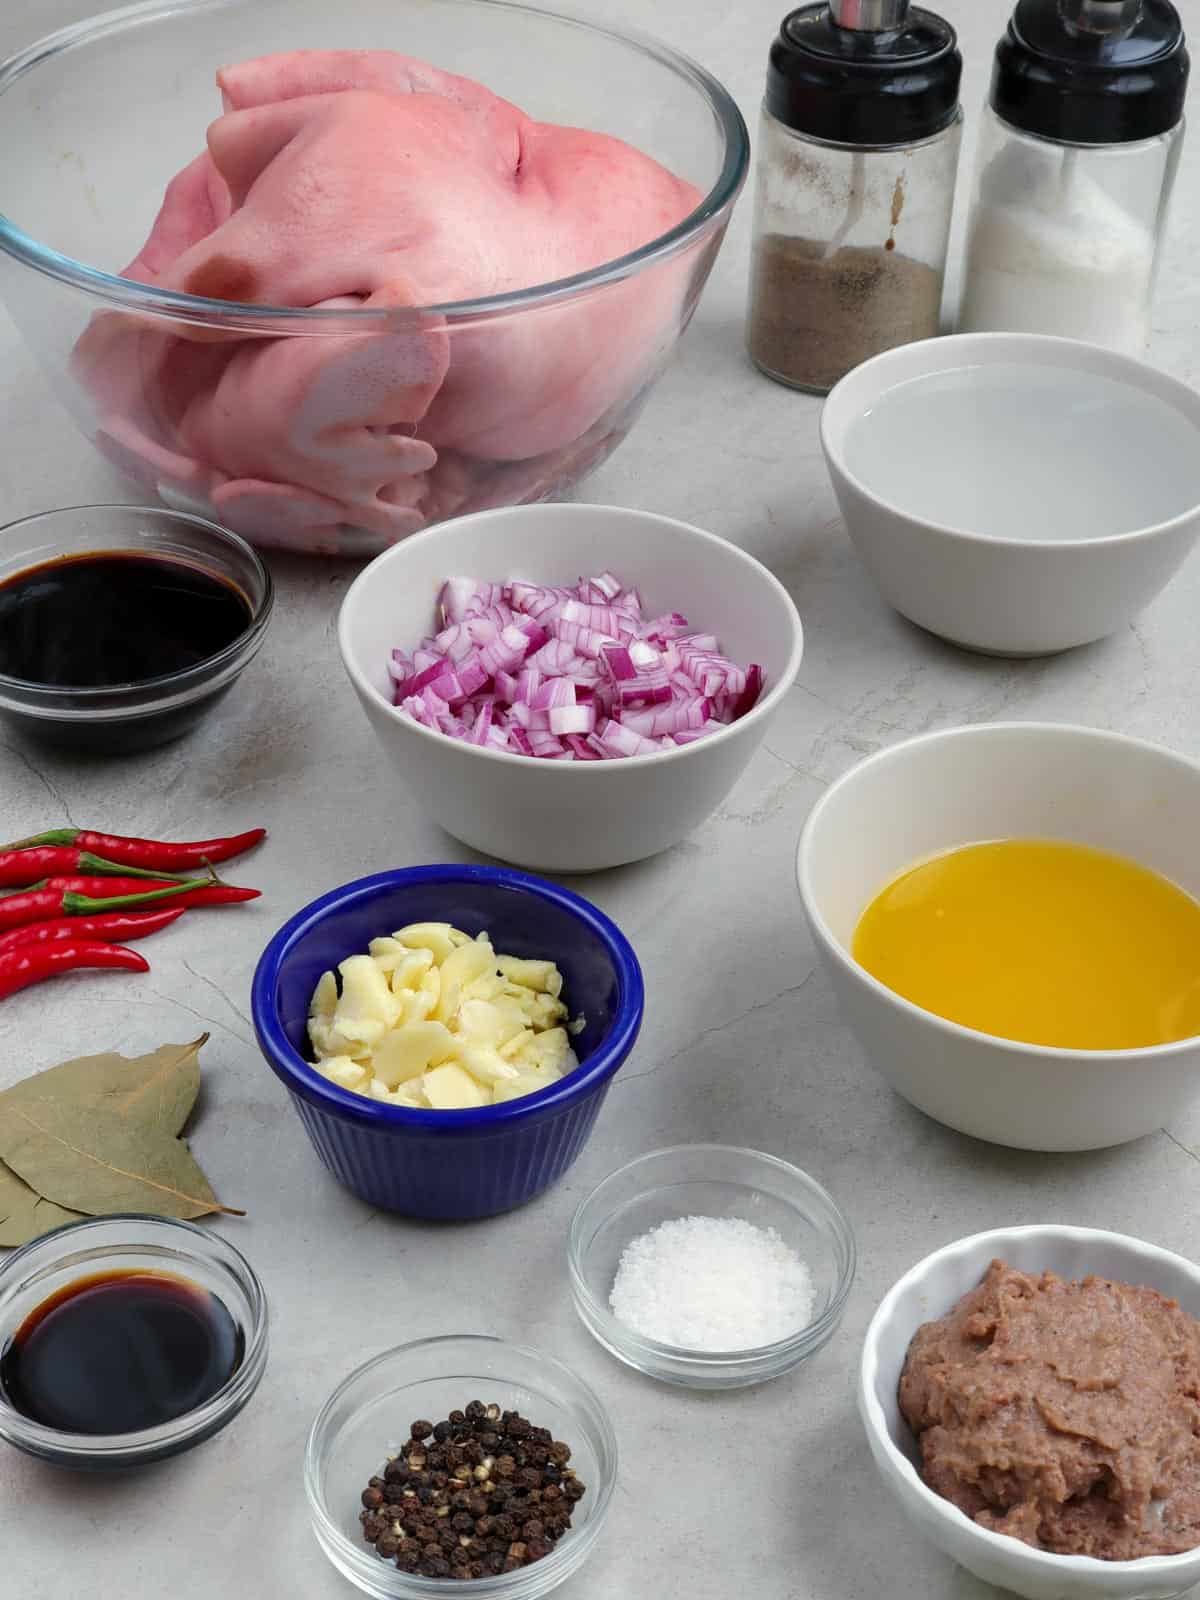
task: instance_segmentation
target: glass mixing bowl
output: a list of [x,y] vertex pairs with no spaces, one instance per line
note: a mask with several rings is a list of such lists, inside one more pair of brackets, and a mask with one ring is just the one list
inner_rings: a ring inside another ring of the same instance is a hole
[[[503,0],[251,0],[154,0],[60,31],[0,65],[0,149],[21,152],[0,171],[0,297],[81,430],[117,466],[172,507],[208,516],[258,543],[332,554],[371,555],[415,528],[461,513],[559,496],[608,456],[626,434],[694,312],[745,176],[749,144],[741,114],[722,85],[685,57],[645,37]],[[213,75],[224,64],[301,49],[391,49],[475,79],[537,119],[619,137],[692,184],[700,198],[684,221],[636,251],[573,277],[481,300],[426,307],[290,309],[174,293],[118,276],[143,247],[169,181],[203,150],[205,130],[222,110]],[[437,348],[452,375],[472,374],[491,405],[487,428],[457,440],[430,417],[382,419],[373,399],[375,381]],[[217,385],[231,358],[282,372],[333,373],[321,401],[336,389],[335,422],[361,453],[336,442],[339,488],[332,488],[326,410],[315,427],[304,389],[274,380],[247,427],[221,426]],[[384,451],[393,476],[380,488],[377,456]]]

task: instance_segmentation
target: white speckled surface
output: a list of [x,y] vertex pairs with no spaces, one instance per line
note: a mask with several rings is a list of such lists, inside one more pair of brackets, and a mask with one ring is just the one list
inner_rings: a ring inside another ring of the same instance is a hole
[[[656,1594],[663,1600],[725,1600],[734,1587],[761,1600],[983,1600],[992,1592],[922,1545],[880,1494],[852,1402],[862,1330],[883,1290],[922,1254],[956,1236],[998,1225],[1057,1220],[1117,1228],[1194,1255],[1200,1113],[1129,1148],[1088,1156],[1043,1157],[1000,1151],[949,1133],[908,1108],[867,1071],[842,1026],[800,923],[792,867],[797,831],[819,790],[860,755],[915,731],[996,716],[1075,719],[1200,751],[1200,557],[1124,635],[1055,660],[1012,664],[962,655],[905,625],[877,599],[842,533],[818,451],[817,404],[759,378],[742,355],[741,330],[749,208],[746,201],[681,355],[629,442],[588,485],[587,496],[679,515],[735,539],[768,561],[793,590],[809,635],[801,680],[769,740],[719,815],[673,853],[585,884],[638,945],[650,987],[646,1029],[584,1155],[564,1185],[516,1216],[447,1231],[373,1215],[325,1176],[250,1037],[247,988],[254,959],[274,927],[310,896],[367,870],[461,854],[432,824],[408,814],[336,660],[332,626],[350,569],[276,561],[281,600],[264,653],[216,718],[190,740],[135,762],[79,766],[0,743],[4,838],[63,821],[181,838],[268,822],[272,843],[239,872],[267,892],[252,908],[188,920],[147,948],[155,970],[141,981],[81,977],[6,1001],[0,1014],[0,1084],[83,1050],[121,1047],[130,1053],[209,1028],[204,1101],[193,1144],[221,1194],[251,1215],[222,1223],[266,1279],[274,1315],[273,1356],[260,1393],[238,1423],[204,1449],[143,1478],[114,1483],[64,1477],[0,1445],[4,1594],[23,1600],[170,1594],[179,1600],[225,1595],[331,1600],[351,1595],[312,1542],[300,1482],[300,1450],[315,1409],[352,1365],[395,1342],[445,1331],[491,1331],[551,1348],[597,1386],[613,1412],[623,1452],[621,1479],[606,1537],[563,1600]],[[713,1138],[758,1146],[796,1161],[831,1189],[857,1228],[862,1268],[841,1335],[800,1375],[751,1393],[707,1399],[657,1387],[609,1361],[574,1319],[563,1268],[566,1224],[580,1196],[619,1162],[662,1143]],[[80,440],[0,313],[0,521],[63,502],[131,496]],[[643,22],[696,55],[730,85],[753,121],[768,43],[783,8],[774,1],[589,0],[598,17]],[[1200,367],[1200,139],[1185,155],[1158,309],[1155,359],[1185,379]],[[977,111],[1006,0],[943,0],[967,52],[966,105]],[[0,53],[96,9],[88,0],[3,0]]]

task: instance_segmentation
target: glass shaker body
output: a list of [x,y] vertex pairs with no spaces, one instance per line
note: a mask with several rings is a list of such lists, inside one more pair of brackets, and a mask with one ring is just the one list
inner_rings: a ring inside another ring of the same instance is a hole
[[1184,135],[1184,122],[1152,138],[1121,144],[1081,145],[1053,141],[1013,127],[988,106],[984,113],[971,209],[959,331],[1013,331],[1053,334],[1082,340],[1137,355],[1144,350],[1149,337],[1153,299],[1170,198]]
[[764,108],[760,123],[747,343],[753,361],[770,377],[798,389],[823,395],[857,365],[882,351],[938,334],[962,128],[961,110],[940,131],[916,143],[881,147],[827,143],[789,128]]

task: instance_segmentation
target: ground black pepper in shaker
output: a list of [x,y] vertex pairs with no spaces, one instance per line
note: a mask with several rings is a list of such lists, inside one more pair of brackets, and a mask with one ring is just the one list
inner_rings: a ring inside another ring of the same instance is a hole
[[942,18],[902,0],[823,0],[788,15],[772,48],[760,129],[748,340],[751,357],[767,375],[793,387],[824,394],[856,365],[888,348],[938,333],[962,122],[958,94],[962,66],[954,31]]

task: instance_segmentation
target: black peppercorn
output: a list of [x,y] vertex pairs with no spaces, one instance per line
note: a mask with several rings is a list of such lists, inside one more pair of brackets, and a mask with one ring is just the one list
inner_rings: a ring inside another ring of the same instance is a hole
[[479,1578],[512,1571],[544,1558],[570,1525],[573,1505],[586,1491],[566,1465],[570,1449],[517,1413],[475,1400],[435,1424],[421,1418],[410,1425],[410,1435],[397,1458],[389,1460],[363,1491],[360,1516],[364,1537],[382,1558],[393,1559],[401,1571],[439,1578]]

